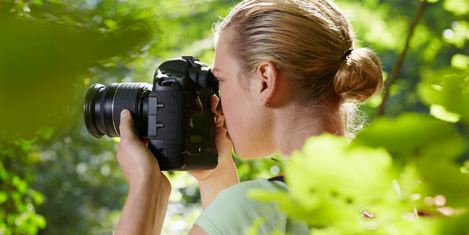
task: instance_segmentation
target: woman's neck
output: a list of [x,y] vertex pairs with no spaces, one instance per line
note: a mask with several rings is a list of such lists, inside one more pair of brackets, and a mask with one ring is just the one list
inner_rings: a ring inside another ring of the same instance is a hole
[[327,115],[325,111],[321,110],[312,111],[311,108],[298,105],[292,105],[292,106],[283,111],[278,112],[279,115],[277,119],[278,123],[274,126],[280,127],[274,132],[275,136],[274,137],[277,147],[282,154],[289,155],[295,150],[301,150],[307,138],[319,135],[325,132],[337,135],[344,135],[344,128],[340,120],[340,113],[338,110],[334,113]]

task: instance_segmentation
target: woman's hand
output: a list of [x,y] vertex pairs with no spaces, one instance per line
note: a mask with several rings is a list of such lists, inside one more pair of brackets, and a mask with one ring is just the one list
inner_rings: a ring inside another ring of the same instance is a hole
[[148,148],[137,137],[134,132],[134,126],[131,113],[127,110],[123,110],[121,114],[120,130],[121,140],[118,146],[117,159],[122,169],[125,176],[129,182],[129,194],[123,209],[115,234],[160,234],[166,212],[169,197],[171,190],[171,185],[167,178],[160,170],[157,160]]
[[189,173],[195,177],[198,181],[202,181],[207,179],[217,172],[232,168],[236,168],[233,161],[231,152],[232,150],[232,144],[231,140],[227,136],[227,131],[224,127],[224,118],[223,114],[221,110],[216,110],[219,99],[214,95],[210,98],[211,104],[211,109],[215,116],[215,144],[217,149],[218,155],[218,164],[215,169],[205,170],[201,170],[189,171]]
[[215,143],[218,154],[218,164],[216,169],[191,171],[189,173],[195,177],[199,182],[203,209],[207,207],[220,191],[237,183],[239,183],[236,167],[233,161],[232,154],[232,142],[227,136],[227,131],[224,127],[224,117],[222,111],[216,109],[219,100],[214,94],[211,98],[211,109],[215,116]]
[[164,187],[166,190],[171,188],[170,182],[164,174],[160,170],[158,162],[155,157],[142,141],[134,134],[134,124],[131,113],[127,110],[123,110],[121,114],[121,121],[119,126],[121,137],[117,152],[117,159],[125,175],[129,182],[130,190],[143,184],[145,185],[149,183],[155,186]]

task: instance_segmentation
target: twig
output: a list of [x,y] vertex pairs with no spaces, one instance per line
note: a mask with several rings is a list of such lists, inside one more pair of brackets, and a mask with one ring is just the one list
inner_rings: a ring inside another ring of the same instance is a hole
[[393,84],[398,73],[401,67],[408,49],[410,41],[414,32],[414,30],[419,21],[427,3],[427,0],[423,0],[420,5],[417,13],[410,27],[410,28],[406,41],[404,48],[397,61],[392,70],[391,74],[387,83],[386,84],[382,102],[376,115],[376,117],[379,117],[383,115],[387,100],[388,100],[391,85]]

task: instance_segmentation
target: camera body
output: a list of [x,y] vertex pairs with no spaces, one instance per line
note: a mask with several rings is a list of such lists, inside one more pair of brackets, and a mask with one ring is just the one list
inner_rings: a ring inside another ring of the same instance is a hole
[[184,57],[165,61],[157,68],[153,80],[153,84],[141,83],[115,83],[105,87],[100,84],[95,84],[88,90],[85,101],[85,120],[87,128],[90,134],[99,138],[105,134],[111,137],[119,136],[120,112],[125,109],[131,110],[134,121],[134,129],[137,136],[148,138],[148,147],[157,159],[161,170],[192,170],[211,169],[217,167],[218,157],[214,142],[215,134],[214,115],[210,109],[210,97],[218,91],[218,82],[213,76],[210,69],[195,57],[185,56]]

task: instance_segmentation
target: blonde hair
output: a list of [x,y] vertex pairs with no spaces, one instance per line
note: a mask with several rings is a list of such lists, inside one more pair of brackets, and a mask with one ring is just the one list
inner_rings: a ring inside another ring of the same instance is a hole
[[381,91],[383,83],[381,65],[379,60],[373,51],[367,48],[355,48],[355,35],[349,22],[333,2],[324,0],[246,0],[235,6],[227,17],[216,26],[216,35],[220,34],[228,29],[233,29],[236,33],[229,39],[230,51],[239,61],[242,71],[246,74],[253,72],[261,61],[271,61],[295,86],[298,101],[302,104],[321,109],[332,121],[338,127],[345,127],[350,120],[344,112],[343,104],[352,101],[362,102]]

